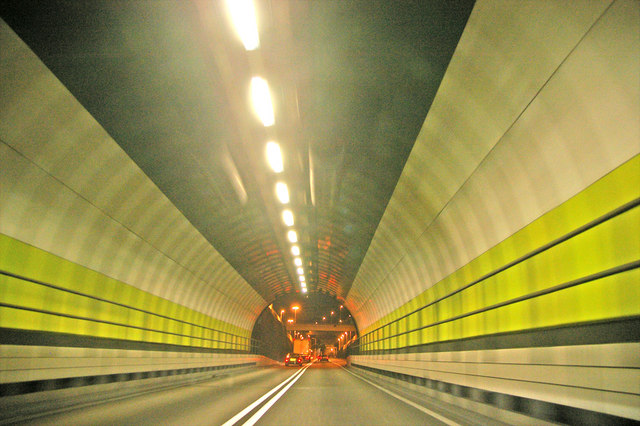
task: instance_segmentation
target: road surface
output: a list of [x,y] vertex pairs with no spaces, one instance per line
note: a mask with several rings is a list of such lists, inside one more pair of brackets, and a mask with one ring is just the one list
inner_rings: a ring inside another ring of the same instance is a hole
[[346,370],[342,359],[330,362],[317,362],[300,367],[288,367],[280,366],[265,368],[246,374],[165,389],[34,418],[23,424],[94,425],[233,425],[341,425],[397,425],[401,424],[422,425],[461,424],[447,416],[414,403],[375,384],[353,374],[354,369]]

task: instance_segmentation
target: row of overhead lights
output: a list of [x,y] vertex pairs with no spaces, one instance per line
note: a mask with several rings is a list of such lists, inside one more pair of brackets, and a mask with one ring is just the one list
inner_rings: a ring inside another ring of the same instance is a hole
[[341,344],[346,344],[350,337],[350,333],[346,332],[343,332],[338,338],[338,343]]
[[[252,0],[226,0],[227,7],[235,28],[244,46],[247,51],[256,50],[260,44],[255,10]],[[250,90],[253,107],[258,117],[266,128],[274,125],[275,119],[268,82],[264,78],[256,76],[251,79]],[[288,229],[287,238],[291,244],[291,251],[302,293],[307,293],[305,274],[303,269],[300,248],[297,244],[298,240],[298,234],[294,229]],[[270,140],[266,145],[266,155],[268,164],[275,173],[282,173],[284,169],[282,153],[279,144]],[[276,198],[284,205],[289,204],[290,198],[287,184],[282,181],[278,181],[275,186]],[[283,209],[282,214],[282,219],[287,228],[294,228],[294,215],[290,209]]]
[[[339,323],[343,323],[342,316],[342,311],[344,307],[343,305],[340,305],[339,310]],[[330,323],[333,323],[333,316],[335,315],[335,311],[331,311],[330,314]],[[327,316],[326,315],[322,317],[322,320],[323,322],[327,320]],[[349,313],[348,318],[352,318],[352,315],[350,314]],[[319,321],[315,321],[316,326],[318,322]]]

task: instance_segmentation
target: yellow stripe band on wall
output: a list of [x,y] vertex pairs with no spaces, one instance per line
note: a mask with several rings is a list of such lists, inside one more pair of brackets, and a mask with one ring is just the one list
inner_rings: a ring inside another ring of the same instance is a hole
[[217,349],[249,350],[251,332],[154,295],[4,235],[0,235],[0,327],[7,328],[75,334],[94,337],[99,337]]
[[[382,350],[505,332],[640,315],[640,271],[637,266],[640,259],[640,209],[637,205],[640,194],[640,156],[636,156],[564,203],[544,215],[436,284],[409,302],[374,323],[362,333],[361,350]],[[463,315],[530,294],[541,295],[468,316]],[[581,284],[544,294],[545,289],[582,279]],[[599,278],[597,274],[617,268],[629,264],[624,271]],[[602,217],[607,218],[582,232],[580,228]],[[608,214],[623,206],[623,212],[608,218]],[[523,261],[503,268],[523,256]],[[529,257],[525,256],[541,248],[545,249]],[[548,247],[544,246],[558,239],[559,243]],[[564,241],[561,237],[576,232]],[[592,275],[597,279],[584,279]]]

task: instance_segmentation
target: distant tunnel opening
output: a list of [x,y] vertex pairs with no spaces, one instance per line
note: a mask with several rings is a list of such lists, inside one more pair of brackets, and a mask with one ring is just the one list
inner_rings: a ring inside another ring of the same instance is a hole
[[281,296],[263,310],[256,321],[252,333],[253,350],[257,353],[279,361],[283,360],[287,353],[294,352],[294,340],[308,340],[310,350],[316,354],[325,353],[331,356],[342,357],[346,356],[350,348],[356,344],[359,334],[354,318],[348,309],[338,300],[332,296],[320,293],[314,293],[306,295],[292,294]]

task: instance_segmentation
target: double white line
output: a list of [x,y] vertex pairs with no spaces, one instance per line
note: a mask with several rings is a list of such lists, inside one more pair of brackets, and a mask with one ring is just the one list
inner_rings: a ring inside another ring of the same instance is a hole
[[271,390],[233,417],[223,424],[223,426],[232,426],[241,419],[276,392],[281,389],[278,393],[250,418],[242,426],[253,426],[275,403],[302,375],[311,364],[307,364],[301,369]]

